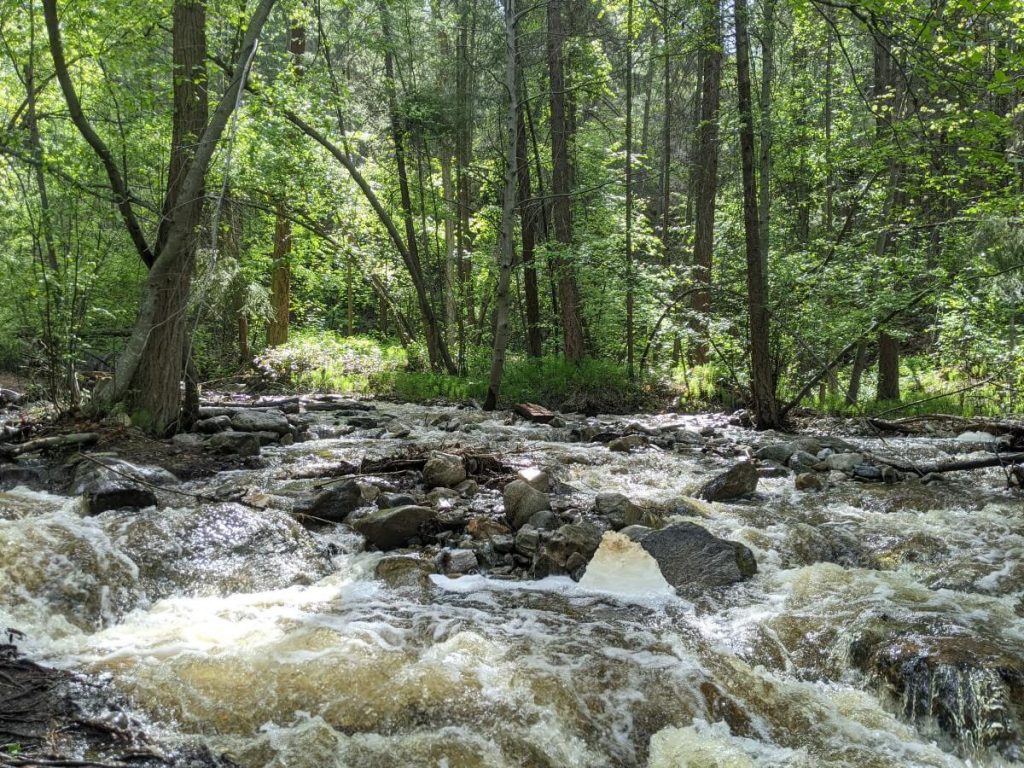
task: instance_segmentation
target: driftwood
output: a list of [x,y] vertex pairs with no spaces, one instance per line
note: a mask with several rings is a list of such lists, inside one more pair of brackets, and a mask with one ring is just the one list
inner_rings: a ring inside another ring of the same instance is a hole
[[549,423],[557,414],[540,405],[529,402],[516,404],[513,409],[516,414],[527,420],[538,423]]
[[71,447],[72,446],[79,447],[96,443],[101,437],[96,433],[73,433],[71,434],[55,435],[33,439],[19,444],[10,444],[0,445],[0,456],[11,459],[24,454],[45,449]]
[[995,467],[1010,467],[1024,460],[1024,451],[1013,453],[1001,453],[981,458],[943,461],[925,464],[918,464],[898,459],[889,458],[873,455],[873,460],[877,463],[887,465],[904,472],[916,474],[920,476]]

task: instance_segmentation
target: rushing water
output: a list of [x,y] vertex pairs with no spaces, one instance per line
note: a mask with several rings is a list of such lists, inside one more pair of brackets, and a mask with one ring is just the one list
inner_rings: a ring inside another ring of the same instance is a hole
[[[265,450],[271,467],[231,473],[184,487],[205,494],[244,488],[269,507],[263,512],[235,504],[182,505],[188,498],[168,495],[166,508],[83,517],[76,499],[18,489],[0,495],[0,624],[25,631],[24,649],[37,658],[106,680],[160,736],[204,741],[245,766],[287,768],[362,766],[700,766],[1002,766],[1024,759],[1021,730],[1024,688],[1024,509],[994,470],[932,484],[863,485],[847,481],[823,493],[796,493],[791,478],[763,479],[755,501],[703,505],[700,522],[714,533],[746,543],[758,558],[759,572],[752,581],[689,601],[675,596],[626,541],[604,546],[579,585],[564,576],[524,583],[480,576],[433,577],[424,588],[390,588],[373,576],[380,554],[363,552],[360,538],[343,527],[308,535],[279,510],[313,482],[291,479],[298,469],[395,453],[407,444],[474,447],[503,454],[512,464],[544,467],[585,505],[597,491],[620,491],[637,502],[667,503],[736,459],[706,457],[696,447],[615,454],[602,445],[569,442],[567,429],[508,424],[470,412],[388,404],[377,407],[413,428],[404,440],[371,437],[364,432]],[[867,446],[924,459],[952,448],[941,440],[905,440]],[[714,417],[639,418],[646,427],[708,425]],[[499,502],[497,493],[483,490],[473,503],[483,510]],[[738,444],[763,439],[734,428],[721,429]],[[441,428],[453,417],[462,425],[452,433]]]

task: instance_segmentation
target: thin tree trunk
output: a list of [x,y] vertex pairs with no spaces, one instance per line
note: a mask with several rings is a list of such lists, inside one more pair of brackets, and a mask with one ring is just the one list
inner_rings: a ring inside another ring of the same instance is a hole
[[697,189],[694,252],[694,281],[698,288],[693,297],[695,344],[690,357],[695,365],[706,364],[708,353],[708,331],[707,320],[711,304],[711,283],[719,152],[719,118],[722,63],[722,26],[720,0],[701,0],[702,89],[696,173]]
[[759,190],[758,211],[759,235],[764,273],[767,274],[767,264],[770,248],[770,232],[769,228],[771,201],[771,153],[773,141],[772,102],[772,84],[774,76],[774,58],[775,12],[776,0],[763,0],[763,27],[761,31],[762,53],[762,74],[760,86],[760,105]]
[[635,298],[633,252],[633,78],[633,47],[634,0],[627,0],[626,88],[625,90],[626,108],[625,140],[626,148],[625,173],[625,247],[626,275],[626,327],[625,332],[627,375],[631,380],[634,376],[634,304]]
[[494,346],[487,393],[484,404],[484,410],[492,410],[496,408],[502,380],[509,329],[509,288],[514,259],[514,226],[516,199],[519,121],[518,99],[517,32],[515,0],[506,0],[505,11],[506,56],[505,87],[507,94],[506,125],[508,134],[507,139],[504,193],[503,197],[499,262],[499,274],[496,299]]
[[271,277],[271,319],[267,328],[267,343],[269,347],[274,347],[287,343],[289,332],[290,298],[290,260],[292,233],[289,219],[284,215],[283,206],[278,204],[275,220],[272,261],[274,265]]
[[516,160],[518,183],[518,195],[521,224],[521,246],[524,277],[526,344],[528,356],[537,357],[543,355],[538,281],[534,255],[539,226],[540,205],[532,199],[532,190],[526,131],[526,123],[523,109],[520,105],[517,109]]
[[[278,204],[275,223],[273,254],[273,269],[271,277],[271,319],[267,331],[267,346],[274,347],[287,343],[289,337],[291,264],[291,239],[292,235],[290,221],[285,217],[283,206]],[[298,77],[303,71],[302,58],[306,48],[306,35],[304,26],[297,24],[290,30],[288,46],[292,67]]]
[[398,111],[397,98],[397,84],[389,10],[385,1],[380,6],[382,28],[385,44],[385,79],[390,117],[391,130],[399,182],[400,200],[402,210],[409,261],[414,273],[413,278],[417,286],[417,295],[423,320],[429,358],[433,368],[443,368],[450,373],[455,373],[456,369],[449,355],[428,297],[420,263],[417,239],[406,166],[404,138],[405,134]]
[[857,345],[851,370],[850,379],[846,395],[846,401],[848,405],[856,405],[859,399],[859,395],[863,374],[867,366],[867,345],[866,341],[860,340]]
[[734,0],[736,40],[738,107],[740,121],[740,145],[742,170],[744,225],[746,238],[746,253],[751,365],[751,383],[756,423],[759,429],[776,428],[779,424],[774,377],[769,354],[769,321],[767,303],[767,286],[758,218],[758,198],[754,164],[755,160],[753,111],[750,76],[750,48],[748,32],[748,10],[745,0]]
[[565,100],[566,96],[562,52],[564,42],[562,0],[549,0],[547,8],[547,46],[550,93],[550,121],[551,129],[553,217],[554,232],[558,247],[551,260],[556,277],[563,335],[565,358],[578,365],[585,356],[585,343],[579,313],[578,290],[570,254],[572,241],[571,198],[571,172],[569,160],[570,130],[566,116]]

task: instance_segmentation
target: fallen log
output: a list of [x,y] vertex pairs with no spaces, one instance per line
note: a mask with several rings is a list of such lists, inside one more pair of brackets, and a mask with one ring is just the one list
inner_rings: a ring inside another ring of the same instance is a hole
[[990,456],[972,459],[953,460],[923,464],[917,464],[898,459],[890,458],[875,455],[871,456],[875,462],[889,466],[904,472],[913,473],[920,476],[995,467],[1010,467],[1024,460],[1024,452],[994,454]]
[[514,412],[523,418],[532,422],[541,423],[549,423],[557,414],[540,405],[526,402],[517,404],[513,408]]
[[78,447],[95,444],[100,439],[100,435],[96,433],[74,433],[36,438],[19,444],[8,444],[0,445],[0,456],[11,459],[24,454],[45,449],[71,447]]

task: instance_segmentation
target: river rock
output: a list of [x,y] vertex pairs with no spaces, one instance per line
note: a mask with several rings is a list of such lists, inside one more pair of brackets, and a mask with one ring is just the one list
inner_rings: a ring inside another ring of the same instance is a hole
[[437,514],[435,510],[427,507],[408,505],[389,509],[379,509],[357,518],[346,521],[356,530],[365,536],[368,543],[383,551],[399,548],[408,545],[411,540],[419,536],[421,526],[433,520]]
[[381,509],[393,508],[402,506],[417,505],[417,500],[411,494],[386,492],[380,494],[376,500],[377,506]]
[[753,553],[741,543],[718,538],[701,526],[685,521],[648,534],[640,540],[640,544],[657,561],[663,575],[670,585],[682,591],[693,592],[715,587],[726,586],[748,579],[756,573],[757,565]]
[[848,474],[853,472],[856,467],[864,463],[864,456],[860,453],[838,453],[828,456],[823,463],[826,469],[840,471]]
[[617,452],[630,452],[648,445],[648,439],[645,435],[633,434],[616,438],[608,442],[607,446],[609,450]]
[[797,451],[792,454],[788,460],[787,465],[797,473],[812,471],[819,462],[818,456],[805,451]]
[[797,491],[823,491],[827,486],[827,480],[817,473],[811,472],[804,472],[796,475],[794,483]]
[[613,530],[619,530],[627,526],[639,522],[642,511],[623,494],[610,492],[598,494],[595,500],[595,513],[606,519]]
[[726,501],[742,497],[756,491],[758,476],[756,467],[751,462],[741,462],[706,483],[697,493],[698,497],[707,501]]
[[393,555],[383,557],[374,567],[375,576],[392,588],[413,587],[425,587],[429,582],[429,576],[438,571],[430,560],[414,555]]
[[106,457],[97,459],[102,465],[89,461],[83,461],[77,465],[71,491],[75,495],[82,495],[85,500],[87,514],[96,515],[108,510],[124,508],[143,508],[155,505],[157,500],[152,486],[162,487],[175,484],[179,481],[172,473],[161,468],[138,465],[116,458]]
[[530,557],[538,551],[540,543],[540,533],[536,529],[529,525],[524,525],[516,534],[514,540],[514,548],[516,552]]
[[854,467],[852,474],[855,479],[870,482],[879,482],[883,480],[883,473],[881,469],[869,464],[860,464]]
[[551,480],[549,475],[544,471],[534,467],[530,467],[517,471],[517,478],[527,483],[541,493],[549,493],[551,490]]
[[273,432],[280,435],[291,431],[291,426],[286,416],[278,409],[241,409],[231,414],[231,427],[237,431],[244,432]]
[[423,471],[423,479],[427,488],[442,487],[454,488],[466,479],[467,475],[463,459],[459,456],[441,452],[434,452],[425,464]]
[[786,464],[789,459],[793,454],[795,450],[791,442],[784,442],[763,446],[755,452],[755,457],[760,460],[765,461],[773,461],[782,464]]
[[477,569],[479,565],[476,553],[470,549],[449,549],[444,552],[445,573],[454,574],[465,574]]
[[534,563],[534,575],[539,578],[547,576],[567,573],[577,580],[582,576],[583,569],[600,545],[603,531],[590,521],[563,525],[543,543]]
[[231,416],[224,414],[219,415],[197,421],[194,426],[194,431],[205,434],[212,434],[223,431],[231,427]]
[[245,432],[229,430],[212,435],[205,444],[212,450],[219,453],[229,453],[244,457],[258,455],[260,451],[260,441],[255,435]]
[[352,512],[364,505],[363,490],[358,482],[354,480],[346,480],[339,483],[334,483],[316,495],[307,506],[298,505],[296,511],[307,514],[316,519],[311,522],[343,523]]
[[504,506],[506,518],[513,529],[517,530],[527,523],[534,514],[543,510],[550,510],[550,500],[548,495],[537,490],[524,480],[514,480],[506,485],[503,494]]

